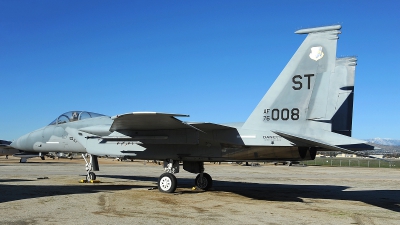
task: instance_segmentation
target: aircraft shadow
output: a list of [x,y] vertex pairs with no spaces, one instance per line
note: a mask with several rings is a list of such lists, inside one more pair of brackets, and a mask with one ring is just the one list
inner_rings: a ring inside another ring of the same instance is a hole
[[[382,208],[397,212],[400,212],[400,190],[362,190],[358,191],[346,190],[351,187],[332,185],[306,185],[284,184],[271,184],[249,183],[230,181],[222,181],[214,180],[212,191],[217,192],[228,192],[240,195],[257,200],[291,202],[305,202],[302,198],[319,199],[345,200],[362,202]],[[155,185],[110,185],[106,184],[98,185],[84,185],[80,186],[76,185],[37,185],[1,184],[4,182],[17,182],[30,181],[32,180],[15,179],[0,180],[0,203],[18,200],[42,197],[104,192],[109,191],[127,190],[137,188],[152,188],[156,187],[158,177],[133,176],[113,175],[100,175],[99,178],[106,177],[120,179],[143,181],[153,182]],[[178,188],[190,190],[194,185],[194,179],[184,178],[178,178]],[[178,194],[200,194],[203,192],[196,192],[184,190]]]
[[155,186],[158,181],[158,177],[153,177],[137,176],[129,175],[131,176],[123,175],[99,175],[97,176],[98,178],[102,177],[118,179],[133,180],[146,181],[155,182]]
[[[53,196],[57,196],[77,194],[86,194],[111,191],[127,190],[137,188],[142,188],[147,187],[142,185],[84,185],[80,186],[74,185],[34,185],[4,184],[0,184],[0,203],[26,199],[45,197]],[[14,181],[19,181],[17,180],[11,180]]]
[[[217,191],[230,192],[250,198],[258,200],[290,202],[305,202],[302,198],[319,199],[345,200],[362,202],[382,208],[397,212],[400,212],[400,190],[346,190],[351,187],[334,185],[306,185],[284,184],[271,184],[249,183],[230,181],[222,181],[214,180],[212,191]],[[157,182],[158,178],[156,177],[130,176],[112,175],[101,175],[104,177],[133,180]],[[178,188],[186,188],[191,189],[194,185],[194,179],[182,178],[178,178]],[[190,191],[184,191],[179,193],[182,194],[193,193]]]
[[0,179],[0,183],[5,182],[17,182],[28,181],[32,181],[34,180],[22,179]]

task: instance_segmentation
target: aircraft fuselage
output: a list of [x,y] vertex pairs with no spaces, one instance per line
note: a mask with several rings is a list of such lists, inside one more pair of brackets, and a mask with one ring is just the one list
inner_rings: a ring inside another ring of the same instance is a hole
[[[206,133],[192,129],[165,130],[151,131],[127,131],[123,134],[119,133],[118,137],[112,134],[109,130],[113,121],[110,117],[105,116],[60,124],[50,125],[31,132],[19,138],[11,144],[14,148],[29,152],[61,152],[88,153],[100,156],[125,157],[149,160],[161,160],[168,159],[194,161],[232,161],[255,160],[269,160],[273,159],[292,160],[310,159],[313,155],[307,154],[300,155],[299,147],[293,147],[284,139],[271,132],[261,132],[263,135],[254,135],[260,132],[251,132],[253,135],[240,135],[247,132],[236,129],[225,129],[213,130]],[[253,139],[258,137],[262,137],[265,142],[265,146],[245,146],[244,139]]]

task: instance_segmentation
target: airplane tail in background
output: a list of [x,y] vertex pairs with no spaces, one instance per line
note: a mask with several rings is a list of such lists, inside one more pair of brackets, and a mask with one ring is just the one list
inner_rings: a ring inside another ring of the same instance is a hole
[[[308,34],[306,38],[283,70],[273,84],[244,124],[242,128],[262,130],[270,128],[272,126],[281,126],[290,125],[295,123],[299,125],[308,121],[321,119],[327,117],[328,99],[331,77],[335,70],[337,40],[340,33],[341,25],[335,25],[333,26],[321,27],[304,29],[296,31],[297,34]],[[330,124],[322,126],[330,129]]]

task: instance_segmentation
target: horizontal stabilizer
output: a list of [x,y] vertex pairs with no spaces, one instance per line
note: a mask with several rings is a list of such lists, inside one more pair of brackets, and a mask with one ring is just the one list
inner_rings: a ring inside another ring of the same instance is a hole
[[353,154],[365,157],[377,159],[376,157],[370,156],[361,152],[352,151],[347,149],[343,148],[315,139],[307,137],[302,137],[298,135],[289,134],[285,132],[278,131],[274,130],[276,131],[271,131],[296,144],[300,144],[300,142],[303,146],[305,144],[309,146],[309,147],[318,146],[327,150],[334,151],[338,151],[343,152],[349,154]]

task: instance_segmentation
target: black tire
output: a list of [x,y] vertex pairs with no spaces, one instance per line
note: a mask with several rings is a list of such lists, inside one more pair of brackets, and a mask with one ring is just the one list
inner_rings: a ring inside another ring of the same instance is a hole
[[203,178],[204,179],[200,180],[200,173],[195,179],[195,183],[196,187],[197,187],[203,190],[208,190],[212,187],[212,183],[213,183],[212,179],[210,175],[206,173],[203,173]]
[[176,177],[172,174],[168,173],[165,173],[161,175],[158,180],[158,188],[160,192],[168,193],[172,193],[175,192],[177,185],[177,181]]
[[87,179],[88,181],[92,180],[96,180],[96,174],[93,172],[89,172],[88,176],[87,174]]

